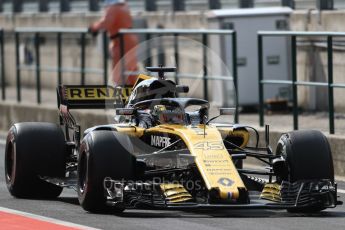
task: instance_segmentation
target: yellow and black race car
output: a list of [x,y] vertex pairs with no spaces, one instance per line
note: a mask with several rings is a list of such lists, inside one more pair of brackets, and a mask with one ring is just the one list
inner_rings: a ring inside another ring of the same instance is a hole
[[[77,191],[80,204],[86,210],[92,212],[114,211],[119,212],[127,208],[183,209],[248,209],[252,208],[283,209],[300,212],[315,212],[341,204],[337,199],[337,189],[335,181],[331,151],[326,138],[320,131],[294,131],[282,135],[274,153],[269,146],[269,127],[266,127],[266,147],[248,146],[249,139],[253,136],[258,144],[258,131],[249,132],[250,127],[238,124],[227,124],[213,123],[214,119],[208,117],[210,104],[206,100],[178,97],[179,94],[188,92],[188,87],[177,85],[172,81],[165,79],[164,72],[172,72],[175,68],[151,67],[149,71],[158,73],[158,78],[140,75],[133,89],[114,88],[107,86],[58,86],[58,101],[60,125],[45,123],[19,123],[12,126],[7,138],[5,161],[7,187],[13,196],[23,198],[53,198],[59,196],[64,187],[72,188]],[[83,132],[70,112],[73,109],[114,107],[116,112],[114,124],[102,125],[89,128]],[[268,165],[260,170],[244,169],[242,163],[246,158],[255,158]],[[229,115],[233,109],[220,109],[219,115]]]

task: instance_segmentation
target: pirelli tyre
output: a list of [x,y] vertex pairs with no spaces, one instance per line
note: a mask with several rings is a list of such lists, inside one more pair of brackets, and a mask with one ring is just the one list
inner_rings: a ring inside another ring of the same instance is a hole
[[20,198],[50,199],[58,197],[62,191],[61,187],[51,184],[41,179],[41,177],[65,177],[65,139],[62,130],[55,124],[47,123],[29,122],[27,123],[19,123],[12,126],[9,131],[7,138],[5,150],[5,178],[8,190],[12,196]]
[[[317,180],[328,179],[334,182],[334,173],[332,156],[330,147],[326,137],[319,131],[313,130],[303,130],[299,131],[293,131],[282,135],[278,143],[276,152],[284,157],[287,163],[287,178],[283,179],[293,182],[305,180]],[[324,208],[320,206],[294,209],[287,209],[291,212],[317,212],[323,210]]]
[[125,206],[120,203],[111,207],[107,206],[104,184],[104,178],[109,177],[115,180],[123,181],[133,179],[135,174],[135,158],[132,154],[133,150],[131,143],[128,136],[113,131],[95,130],[86,135],[81,144],[78,162],[78,198],[80,203],[84,210],[95,213],[112,212],[122,212]]

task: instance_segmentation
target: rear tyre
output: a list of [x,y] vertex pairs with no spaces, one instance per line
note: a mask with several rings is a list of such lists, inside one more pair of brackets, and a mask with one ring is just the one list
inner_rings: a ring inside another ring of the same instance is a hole
[[11,195],[18,198],[51,199],[59,196],[62,191],[61,187],[54,185],[40,179],[40,176],[57,177],[65,177],[65,143],[63,131],[57,125],[49,123],[32,123],[20,123],[13,125],[9,131],[6,142],[5,153],[5,178],[7,187]]
[[134,178],[135,157],[131,154],[133,151],[129,138],[125,135],[111,131],[92,131],[84,138],[81,144],[78,162],[78,198],[80,203],[84,210],[95,213],[112,212],[122,212],[126,208],[121,204],[114,207],[110,207],[106,205],[106,199],[105,190],[103,185],[105,177],[109,177],[115,180],[120,180],[120,181],[132,179]]
[[[317,180],[328,179],[334,182],[334,173],[332,156],[329,144],[326,137],[319,131],[313,130],[302,130],[300,131],[294,131],[282,135],[278,143],[276,153],[282,155],[285,159],[287,163],[288,173],[287,178],[282,178],[292,183],[301,180]],[[318,212],[324,209],[324,207],[320,205],[317,206],[293,209],[288,209],[289,212]]]

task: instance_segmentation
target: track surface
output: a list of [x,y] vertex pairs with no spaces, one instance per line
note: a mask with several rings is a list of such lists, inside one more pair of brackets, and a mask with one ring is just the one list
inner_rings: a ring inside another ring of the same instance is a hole
[[[142,230],[147,229],[179,229],[197,230],[212,229],[254,229],[258,230],[277,229],[323,229],[345,229],[345,205],[316,214],[304,215],[306,214],[290,214],[285,211],[257,210],[238,210],[198,212],[166,211],[134,210],[129,210],[120,215],[109,215],[91,214],[86,212],[79,206],[76,194],[73,190],[65,190],[58,200],[34,200],[16,199],[10,196],[5,185],[3,160],[4,158],[4,149],[3,140],[0,140],[0,207],[13,209],[60,220],[102,229],[114,229],[118,230],[127,229],[138,229]],[[345,201],[345,182],[340,182],[338,186],[342,193],[339,193],[341,200]]]

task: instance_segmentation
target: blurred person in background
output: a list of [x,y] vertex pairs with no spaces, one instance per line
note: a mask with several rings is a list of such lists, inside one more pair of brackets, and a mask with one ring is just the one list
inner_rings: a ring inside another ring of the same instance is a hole
[[[128,29],[132,28],[133,22],[128,5],[125,0],[104,0],[105,9],[104,16],[98,21],[94,23],[88,28],[91,33],[96,33],[101,30],[106,31],[111,41],[110,44],[110,52],[112,59],[112,69],[113,67],[112,79],[115,85],[134,85],[137,77],[136,75],[122,76],[122,70],[121,57],[119,33],[119,29]],[[125,34],[124,37],[124,45],[125,61],[124,65],[125,69],[124,71],[128,71],[132,72],[138,70],[137,63],[137,56],[136,47],[138,44],[138,39],[136,35],[132,34]],[[122,82],[124,78],[125,82]]]

